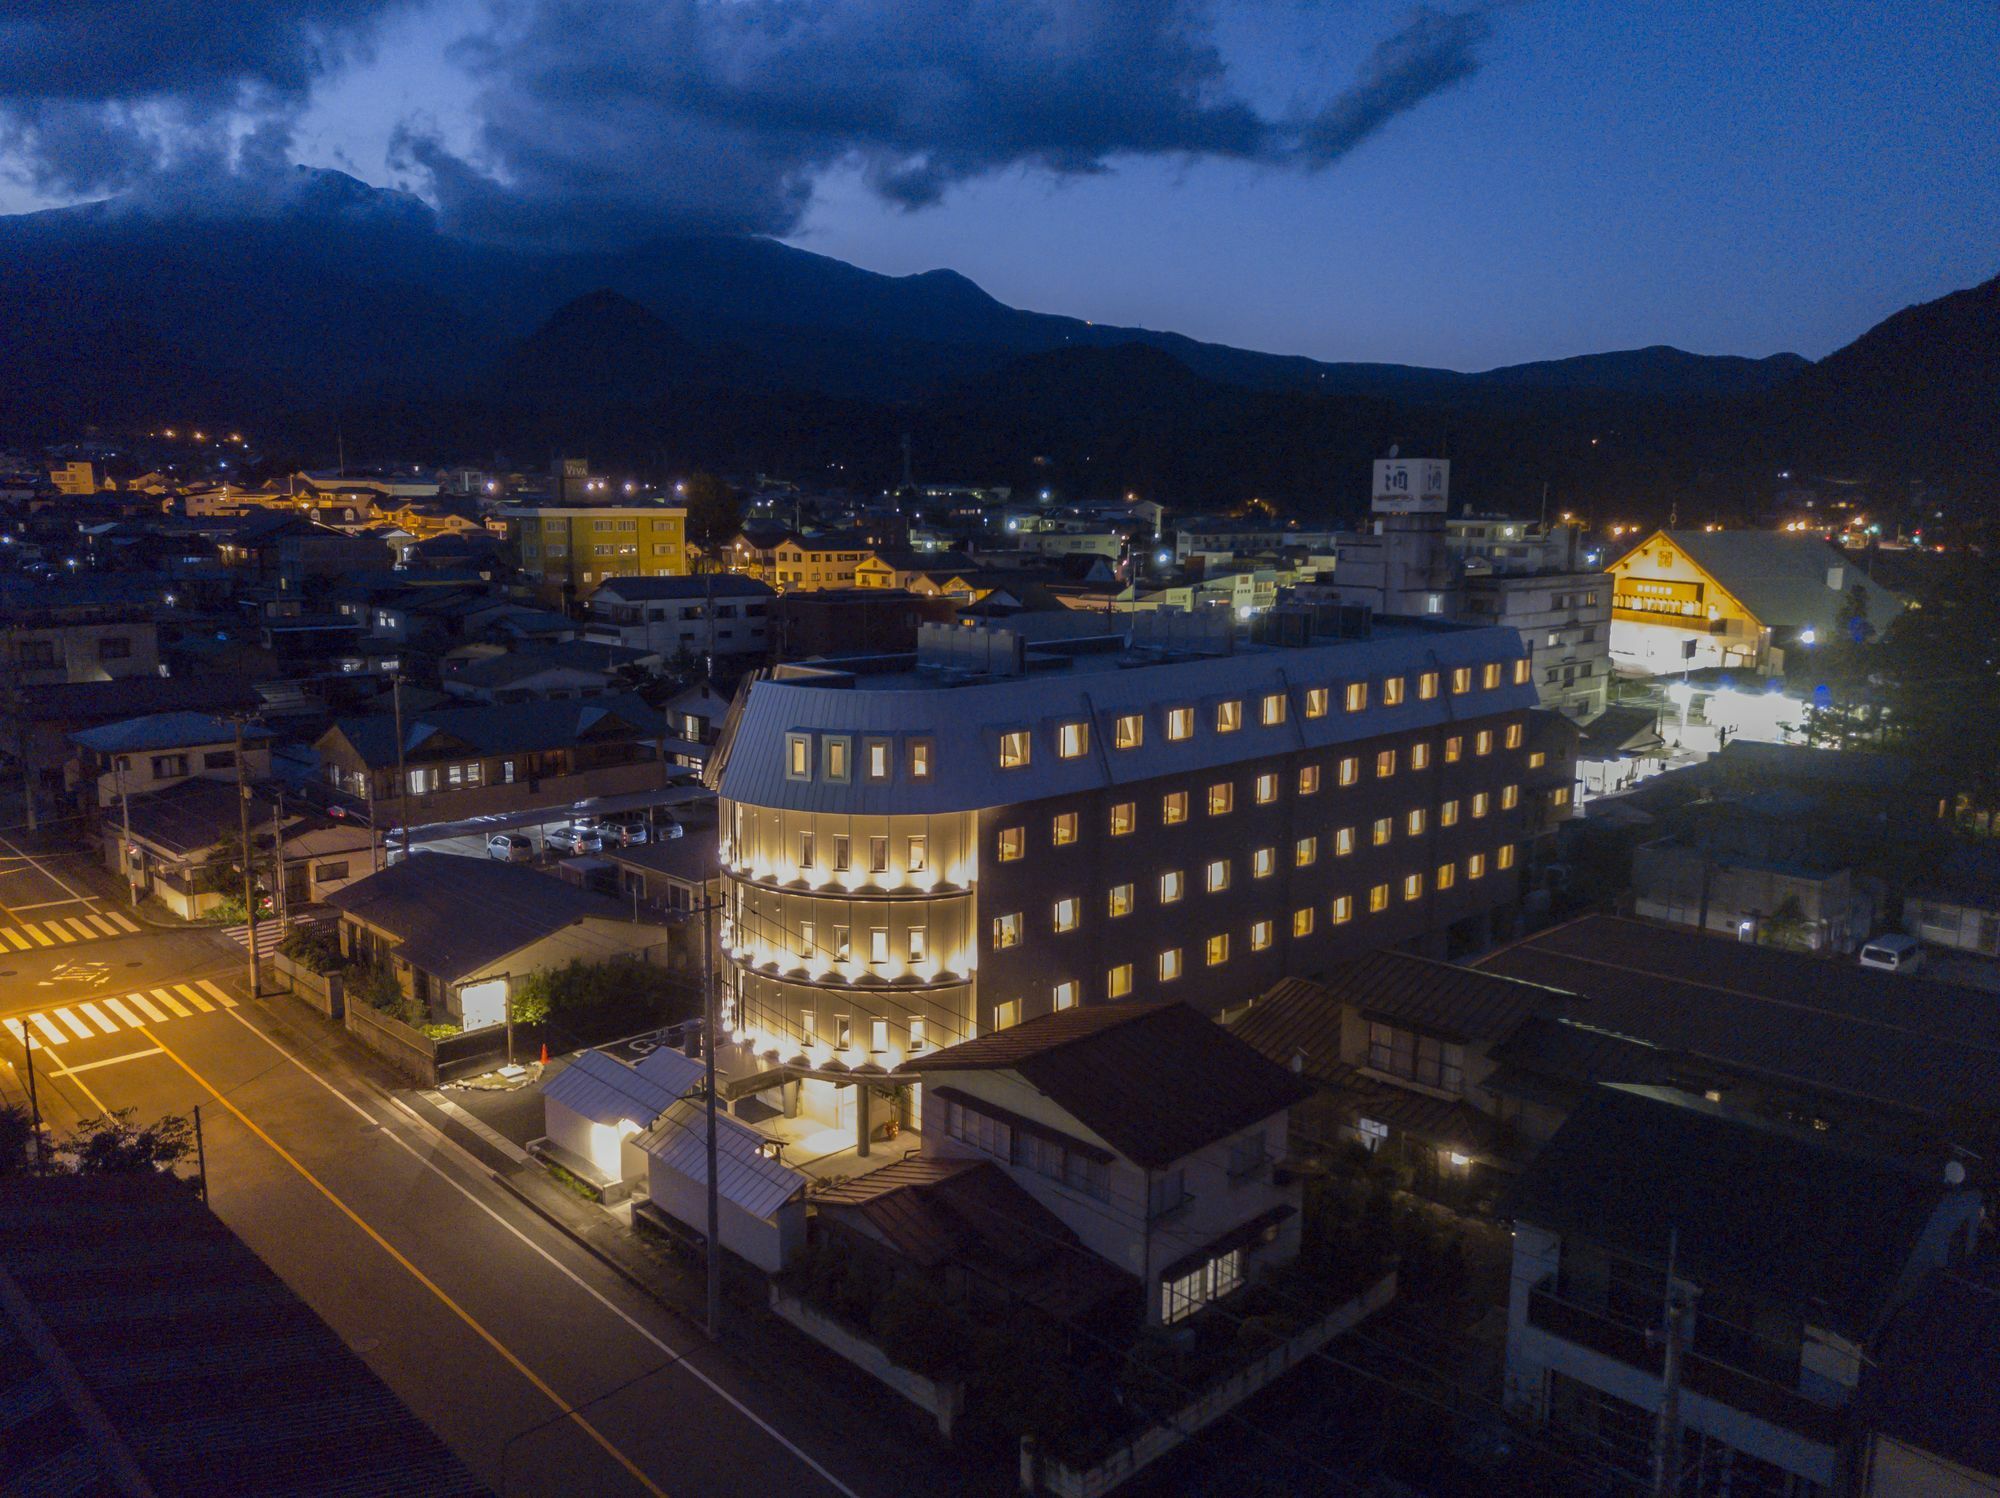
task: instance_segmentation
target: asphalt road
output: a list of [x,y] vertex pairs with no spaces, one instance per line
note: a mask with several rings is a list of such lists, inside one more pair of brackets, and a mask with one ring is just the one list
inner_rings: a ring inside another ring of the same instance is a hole
[[243,952],[211,932],[179,930],[9,952],[0,962],[0,1098],[23,1101],[30,1044],[43,1114],[58,1135],[90,1117],[130,1107],[138,1124],[200,1108],[211,1205],[499,1494],[845,1495],[862,1498],[906,1490],[913,1474],[862,1459],[806,1407],[765,1413],[772,1396],[702,1338],[499,1189],[484,1165],[428,1129],[355,1070],[324,1031],[247,996]]

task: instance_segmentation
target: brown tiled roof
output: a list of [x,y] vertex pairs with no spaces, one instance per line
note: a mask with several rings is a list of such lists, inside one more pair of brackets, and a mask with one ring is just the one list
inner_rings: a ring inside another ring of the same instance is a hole
[[1124,1156],[1145,1168],[1160,1168],[1290,1107],[1311,1092],[1305,1083],[1184,1003],[1155,1002],[1085,1005],[1061,1011],[906,1062],[898,1071],[925,1076],[967,1070],[1013,1070]]
[[1503,949],[1480,961],[1480,969],[1567,990],[1583,997],[1573,1014],[1596,1027],[1710,1060],[1727,1068],[1932,1116],[1964,1104],[1984,1105],[2000,1093],[2000,1007],[1985,993],[1622,918],[1591,915]]

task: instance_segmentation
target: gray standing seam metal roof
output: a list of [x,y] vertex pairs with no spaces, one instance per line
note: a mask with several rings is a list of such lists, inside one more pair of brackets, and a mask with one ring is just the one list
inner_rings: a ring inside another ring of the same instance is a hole
[[[141,716],[103,725],[70,734],[71,741],[99,753],[133,752],[232,743],[237,730],[234,724],[208,714],[192,711],[174,711]],[[260,725],[246,723],[241,731],[246,744],[273,738],[272,731]]]
[[[1685,554],[1767,627],[1832,629],[1844,603],[1856,584],[1866,589],[1867,619],[1879,632],[1905,610],[1907,599],[1873,580],[1839,548],[1817,536],[1757,530],[1664,531],[1665,541]],[[1837,592],[1825,585],[1830,568],[1844,567],[1843,588]]]
[[[765,1135],[718,1111],[716,1137],[718,1194],[753,1216],[765,1220],[807,1185],[806,1175],[762,1154]],[[636,1142],[652,1159],[704,1188],[708,1182],[706,1110],[702,1103],[684,1100],[674,1103],[652,1128],[639,1135]]]
[[643,1129],[652,1125],[682,1093],[669,1090],[659,1078],[646,1076],[637,1069],[602,1051],[586,1050],[578,1053],[542,1087],[544,1100],[557,1102],[595,1123],[610,1126],[629,1121]]
[[[869,815],[949,813],[1031,801],[1165,776],[1223,768],[1262,756],[1325,747],[1537,706],[1535,686],[1512,684],[1510,671],[1499,688],[1418,699],[1412,679],[1402,706],[1382,707],[1378,684],[1363,712],[1344,712],[1339,701],[1345,683],[1519,659],[1524,653],[1518,632],[1505,626],[1452,630],[1402,630],[1301,648],[1241,649],[1232,655],[1147,664],[1038,672],[988,683],[879,688],[816,687],[769,679],[753,681],[717,752],[724,765],[717,790],[725,798],[767,808]],[[793,780],[787,773],[787,735],[850,736],[850,780],[829,783],[816,744],[812,780]],[[873,783],[862,774],[864,739],[885,738],[894,744],[894,774]],[[1089,751],[1075,760],[1057,757],[1055,729],[1078,719],[1092,723]],[[1034,731],[1028,765],[999,768],[999,735],[1020,728]],[[928,783],[908,778],[906,745],[914,737],[934,743],[934,769]],[[1144,716],[1143,743],[1134,750],[1112,749],[1114,718],[1130,712]],[[1184,706],[1196,709],[1195,733],[1179,743],[1166,737],[1166,711]],[[1289,697],[1285,722],[1265,727],[1258,708],[1262,695],[1280,690]],[[1322,685],[1333,691],[1331,709],[1319,719],[1305,716],[1304,691]],[[1218,703],[1242,701],[1242,727],[1224,734],[1213,726]]]

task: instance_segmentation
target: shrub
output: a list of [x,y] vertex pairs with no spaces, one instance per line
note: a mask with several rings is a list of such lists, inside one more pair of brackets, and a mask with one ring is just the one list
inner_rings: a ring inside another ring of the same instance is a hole
[[292,926],[279,945],[280,953],[307,971],[320,975],[326,975],[341,969],[344,964],[334,932],[325,926],[317,924],[301,924]]

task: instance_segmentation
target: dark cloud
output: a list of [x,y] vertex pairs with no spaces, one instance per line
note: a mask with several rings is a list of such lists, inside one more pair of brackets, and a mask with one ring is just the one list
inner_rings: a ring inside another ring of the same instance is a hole
[[1375,51],[1361,77],[1306,118],[1269,119],[1232,88],[1200,0],[693,0],[517,0],[493,31],[465,44],[460,56],[481,84],[474,149],[455,155],[434,135],[408,131],[398,141],[399,162],[426,184],[452,228],[486,238],[600,240],[692,229],[783,233],[796,228],[821,174],[850,165],[886,200],[914,209],[934,204],[953,186],[1006,168],[1027,167],[1066,177],[1104,172],[1120,157],[1233,158],[1315,169],[1329,165],[1395,116],[1474,71],[1485,15],[1422,9]]

